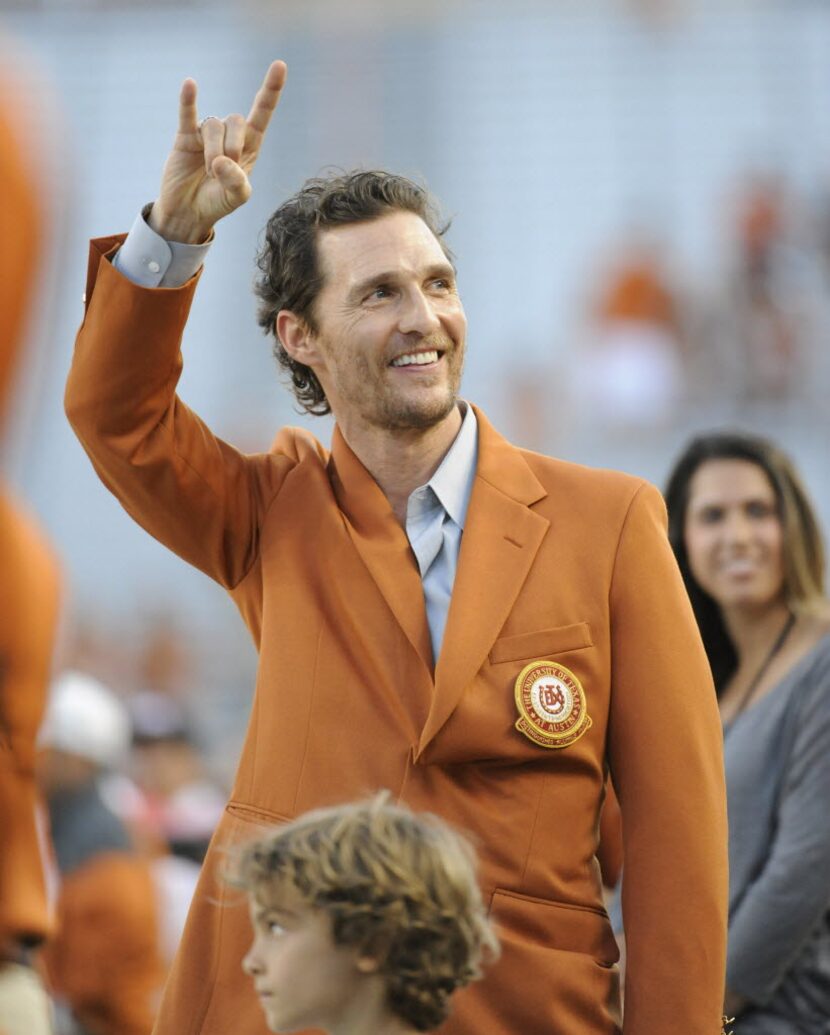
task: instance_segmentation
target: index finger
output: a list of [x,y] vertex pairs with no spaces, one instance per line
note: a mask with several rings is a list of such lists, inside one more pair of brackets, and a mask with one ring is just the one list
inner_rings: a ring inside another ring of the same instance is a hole
[[198,121],[196,100],[197,96],[197,83],[191,78],[186,78],[183,83],[180,91],[179,108],[179,124],[178,129],[181,134],[189,134],[196,133],[198,129]]
[[287,73],[287,67],[283,61],[275,61],[270,66],[260,88],[255,97],[247,119],[248,126],[260,134],[264,133],[277,106],[281,92],[285,82]]

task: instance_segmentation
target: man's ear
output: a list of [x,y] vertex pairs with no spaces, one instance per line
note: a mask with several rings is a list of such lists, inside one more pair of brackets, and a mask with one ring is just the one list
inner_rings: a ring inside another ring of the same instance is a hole
[[316,343],[316,339],[306,321],[291,310],[280,310],[275,320],[275,330],[278,339],[289,356],[296,361],[310,367],[319,366],[322,361],[322,357]]

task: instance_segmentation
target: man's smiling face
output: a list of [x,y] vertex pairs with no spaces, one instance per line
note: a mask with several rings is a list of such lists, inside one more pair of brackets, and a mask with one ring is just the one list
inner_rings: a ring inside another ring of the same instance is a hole
[[318,242],[319,263],[324,282],[314,305],[316,330],[309,340],[317,356],[311,364],[322,385],[336,420],[345,426],[361,425],[390,430],[426,429],[440,423],[452,412],[457,399],[464,359],[466,319],[456,287],[454,271],[435,236],[417,214],[395,210],[380,218],[321,231]]

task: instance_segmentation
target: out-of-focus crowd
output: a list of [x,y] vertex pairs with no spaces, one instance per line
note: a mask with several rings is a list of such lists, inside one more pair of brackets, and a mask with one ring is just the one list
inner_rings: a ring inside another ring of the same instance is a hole
[[[110,687],[88,673],[65,668],[55,650],[67,595],[58,558],[23,502],[0,484],[0,932],[0,1033],[145,1035],[150,1029],[163,982],[178,941],[206,847],[225,802],[224,789],[209,775],[186,707],[170,677],[169,653],[161,639],[149,649],[143,674],[154,684],[129,695],[121,685]],[[48,235],[36,178],[32,175],[41,145],[17,119],[16,84],[8,67],[0,80],[0,300],[0,404],[5,415],[24,356],[27,320]],[[79,640],[60,654],[92,663],[88,646]]]
[[38,781],[46,802],[53,852],[49,860],[57,878],[56,929],[43,954],[47,979],[58,1008],[57,1032],[148,1032],[162,984],[176,949],[208,842],[224,806],[224,793],[207,775],[182,707],[169,695],[148,689],[125,700],[94,677],[69,669],[54,682],[38,740]]
[[[534,449],[549,453],[552,443],[578,449],[585,434],[605,442],[637,439],[639,434],[708,422],[757,421],[758,413],[786,418],[797,412],[823,417],[823,389],[828,369],[824,342],[830,321],[830,197],[826,191],[801,189],[779,171],[736,171],[723,183],[723,196],[710,215],[720,244],[703,273],[678,248],[676,228],[660,222],[654,213],[645,212],[616,233],[593,261],[574,296],[567,342],[532,370],[508,375],[510,418],[519,438]],[[564,329],[556,327],[550,340],[560,341]]]
[[675,420],[680,407],[720,406],[727,411],[761,405],[783,405],[815,399],[813,375],[821,360],[820,343],[829,315],[824,305],[830,269],[830,208],[826,197],[799,197],[782,176],[771,172],[749,175],[735,184],[724,212],[723,259],[714,257],[708,282],[693,287],[669,252],[668,234],[633,228],[606,265],[591,298],[582,349],[568,359],[581,403],[617,425],[647,427]]

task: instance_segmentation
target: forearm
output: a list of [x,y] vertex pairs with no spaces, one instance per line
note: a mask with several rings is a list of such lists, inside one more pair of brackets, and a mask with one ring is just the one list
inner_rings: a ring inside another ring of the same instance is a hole
[[[828,837],[818,837],[809,846],[802,841],[797,848],[783,850],[773,847],[765,868],[743,897],[730,922],[727,984],[731,990],[758,1005],[768,1002],[796,960],[810,936],[822,922],[830,906],[830,894],[827,887],[827,873],[830,866],[830,844],[816,844],[816,841],[830,841]],[[826,817],[812,813],[817,834],[826,829]]]
[[235,585],[250,565],[263,493],[270,494],[279,472],[276,464],[257,464],[211,434],[207,426],[175,396],[181,365],[180,342],[195,286],[193,282],[178,290],[162,291],[139,288],[122,277],[100,253],[103,246],[93,246],[93,274],[89,285],[86,317],[80,330],[66,392],[67,416],[105,485],[114,493],[128,512],[153,536],[227,587]]
[[194,283],[174,291],[157,292],[138,287],[115,271],[105,253],[121,242],[115,238],[93,242],[90,255],[91,272],[87,288],[85,317],[78,334],[66,390],[65,403],[69,419],[81,439],[119,439],[123,448],[131,448],[131,439],[151,433],[172,405],[181,368],[180,343],[193,296]]
[[[732,990],[761,1005],[768,1001],[823,923],[830,907],[827,875],[830,868],[830,831],[826,813],[830,787],[830,666],[826,660],[813,666],[797,697],[798,721],[794,740],[787,756],[780,786],[772,840],[764,852],[763,868],[746,885],[732,889],[737,902],[730,919],[727,983]],[[735,818],[738,823],[746,817],[738,813]]]
[[621,804],[625,862],[622,891],[627,953],[625,1035],[645,1035],[658,1030],[681,1030],[687,1035],[708,1035],[719,1030],[724,988],[727,886],[725,797],[719,720],[711,677],[684,590],[664,534],[662,504],[653,489],[632,505],[620,543],[611,595],[613,640],[612,703],[609,743],[611,774]]
[[638,830],[626,837],[622,897],[626,939],[625,1014],[624,1035],[645,1035],[668,1025],[669,1018],[674,1016],[678,1031],[701,1035],[718,1031],[716,1023],[722,1012],[726,945],[726,870],[721,837],[712,831],[721,827],[717,794],[700,794],[691,809],[678,816],[678,797],[671,802],[658,792],[641,796],[636,812],[651,814],[647,825],[663,826],[668,836],[654,836],[637,820]]

